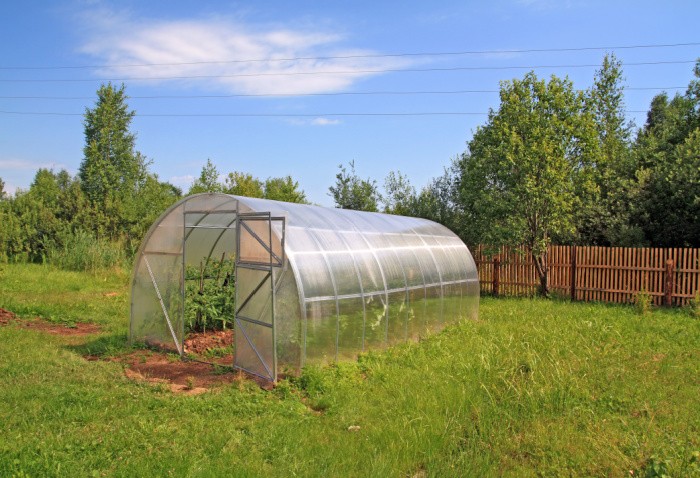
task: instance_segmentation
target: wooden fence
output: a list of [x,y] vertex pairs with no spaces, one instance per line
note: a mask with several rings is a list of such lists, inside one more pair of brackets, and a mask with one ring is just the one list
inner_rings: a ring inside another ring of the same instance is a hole
[[[644,291],[653,297],[653,304],[682,306],[688,304],[700,289],[700,248],[631,248],[584,246],[549,246],[547,256],[547,263],[549,270],[549,289],[552,294],[580,301],[594,301],[620,303],[630,303],[639,292]],[[534,295],[538,292],[539,281],[531,255],[523,248],[503,247],[495,250],[482,245],[472,251],[478,268],[482,292],[497,295]]]

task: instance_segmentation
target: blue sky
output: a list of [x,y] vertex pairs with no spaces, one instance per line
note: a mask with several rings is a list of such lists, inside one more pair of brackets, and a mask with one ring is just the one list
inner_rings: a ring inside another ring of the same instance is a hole
[[[132,1],[4,2],[0,14],[0,174],[10,191],[28,187],[38,167],[47,167],[76,173],[82,158],[83,137],[82,112],[94,104],[96,89],[108,78],[125,82],[130,106],[138,113],[131,127],[137,134],[137,148],[152,161],[151,171],[186,190],[209,157],[223,174],[237,170],[261,177],[292,175],[315,204],[333,205],[327,193],[340,165],[354,160],[359,176],[375,178],[381,186],[389,171],[401,170],[418,189],[440,173],[453,157],[461,154],[476,127],[485,122],[488,108],[498,108],[498,81],[521,77],[531,68],[541,77],[568,76],[579,89],[590,87],[596,67],[607,50],[592,48],[700,42],[697,25],[700,2],[531,0],[437,2],[349,1],[188,2],[174,1]],[[689,46],[609,49],[622,60],[628,89],[625,97],[630,120],[641,126],[651,98],[663,89],[672,94],[692,80],[692,62],[700,56],[700,44]],[[461,53],[446,55],[414,55],[420,53]],[[573,49],[566,51],[523,51]]]

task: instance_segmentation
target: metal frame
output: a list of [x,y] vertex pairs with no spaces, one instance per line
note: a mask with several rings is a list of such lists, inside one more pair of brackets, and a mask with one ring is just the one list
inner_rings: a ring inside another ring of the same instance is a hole
[[[275,320],[275,313],[276,293],[274,268],[280,268],[284,265],[285,257],[284,239],[286,228],[286,221],[284,217],[271,216],[270,212],[255,212],[251,213],[238,213],[236,220],[236,265],[234,277],[235,283],[236,303],[234,319],[237,334],[240,332],[248,345],[255,354],[268,375],[262,375],[256,371],[247,369],[240,364],[239,357],[240,350],[236,346],[234,360],[234,367],[273,382],[277,380],[277,342]],[[270,285],[270,299],[263,310],[269,309],[271,322],[269,323],[240,314],[253,297],[260,293],[268,280]],[[267,363],[263,355],[246,330],[249,326],[256,326],[270,328],[272,336],[272,364]],[[269,260],[265,262],[249,260],[241,257],[241,232],[243,228],[268,254]],[[239,272],[242,268],[263,272],[267,272],[245,298],[239,296]],[[282,225],[282,232],[280,240],[281,250],[281,256],[275,253],[273,249],[272,221],[279,221]],[[267,222],[267,238],[262,238],[252,229],[245,222],[262,221]]]

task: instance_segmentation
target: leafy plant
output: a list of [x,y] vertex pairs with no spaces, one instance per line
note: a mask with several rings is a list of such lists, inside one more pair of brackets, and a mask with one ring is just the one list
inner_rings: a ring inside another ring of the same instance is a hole
[[691,301],[689,306],[691,315],[697,318],[700,318],[700,290],[697,290]]
[[235,261],[222,255],[221,261],[202,261],[199,266],[187,266],[185,273],[186,286],[185,297],[185,324],[188,331],[193,332],[206,332],[207,328],[211,330],[222,329],[224,330],[232,325],[234,317],[234,277]]
[[635,296],[633,300],[635,309],[639,315],[646,315],[651,312],[652,300],[652,296],[645,289],[641,289]]

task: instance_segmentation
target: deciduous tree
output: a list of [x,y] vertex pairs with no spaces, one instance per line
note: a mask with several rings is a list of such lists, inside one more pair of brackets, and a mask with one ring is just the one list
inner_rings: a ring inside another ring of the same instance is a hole
[[590,149],[595,148],[596,132],[592,115],[586,112],[583,95],[575,90],[569,80],[552,76],[549,81],[540,80],[532,71],[521,79],[501,82],[499,109],[490,112],[487,124],[476,131],[461,162],[462,175],[459,188],[463,209],[474,211],[474,223],[469,225],[479,231],[481,241],[494,245],[505,244],[524,245],[530,250],[540,281],[540,293],[548,295],[547,246],[556,238],[570,237],[575,231],[574,211],[578,204],[575,185],[576,174],[582,164],[588,164]]
[[343,209],[349,209],[374,212],[378,211],[378,204],[381,199],[378,189],[376,181],[369,179],[363,180],[356,174],[354,160],[349,163],[350,169],[349,173],[343,164],[339,165],[340,170],[336,177],[336,181],[334,186],[329,187],[329,195],[334,199],[335,207]]

